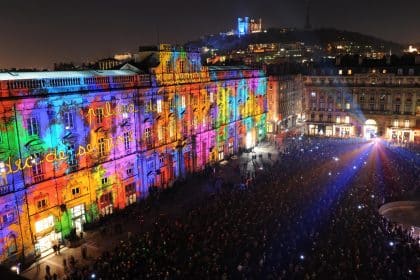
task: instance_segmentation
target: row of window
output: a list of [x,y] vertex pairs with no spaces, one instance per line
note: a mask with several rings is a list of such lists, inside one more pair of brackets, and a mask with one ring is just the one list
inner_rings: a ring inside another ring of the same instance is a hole
[[[340,116],[336,116],[335,122],[339,124],[342,123],[349,124],[350,122],[350,117],[348,116],[343,116],[345,117]],[[328,114],[327,117],[326,121],[330,123],[333,122],[332,117],[333,117],[332,114]],[[324,114],[319,114],[318,117],[318,121],[322,122],[323,120],[324,122]],[[310,119],[313,123],[315,120],[315,113],[311,113],[310,118]]]
[[[387,69],[382,69],[382,71],[380,71],[376,69],[372,69],[370,72],[374,74],[376,73],[380,73],[385,74],[387,73]],[[409,76],[413,76],[415,72],[413,67],[408,69],[408,74]],[[402,68],[398,68],[397,71],[397,75],[403,75],[404,73],[403,69]],[[342,69],[339,69],[338,71],[338,75],[342,75],[346,72]],[[352,75],[353,73],[352,69],[347,69],[347,75]],[[332,73],[331,73],[332,75],[334,74]]]
[[[201,70],[201,65],[197,62],[192,61],[189,65],[189,67],[187,67],[187,65],[186,60],[182,59],[177,62],[177,73],[194,72],[200,72]],[[167,73],[173,73],[174,71],[174,63],[172,60],[168,60],[167,62],[166,60],[165,71]]]
[[[350,124],[350,117],[348,116],[344,116],[344,118],[341,116],[336,116],[335,119],[335,123],[339,124],[341,123]],[[392,126],[395,127],[399,127],[400,125],[400,121],[397,119],[396,119],[392,121]],[[332,114],[328,114],[327,117],[326,121],[330,123],[333,122],[333,118]],[[325,121],[324,114],[319,114],[318,117],[317,121],[321,121],[319,122]],[[405,128],[409,128],[410,126],[410,120],[404,120],[404,126]],[[315,113],[311,113],[310,118],[310,119],[313,123],[315,120]]]
[[[40,127],[39,122],[37,117],[29,117],[26,121],[27,132],[29,136],[39,136],[40,134]],[[68,111],[63,113],[63,117],[62,118],[65,128],[66,129],[72,129],[75,127],[74,124],[74,113],[70,111]]]

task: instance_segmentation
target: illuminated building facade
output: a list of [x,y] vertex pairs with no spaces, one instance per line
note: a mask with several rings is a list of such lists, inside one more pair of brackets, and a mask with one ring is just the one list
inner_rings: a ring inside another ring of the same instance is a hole
[[312,135],[320,135],[338,137],[361,137],[370,138],[378,136],[393,142],[402,143],[419,142],[420,132],[419,128],[420,106],[420,74],[418,67],[382,68],[370,69],[366,72],[359,72],[360,69],[346,67],[327,70],[323,69],[317,72],[304,77],[304,86],[302,107],[306,120],[306,133]]
[[261,18],[257,21],[248,17],[244,17],[244,18],[239,17],[237,20],[237,34],[238,36],[242,36],[253,33],[257,33],[262,32],[262,20]]
[[129,64],[121,70],[58,72],[0,73],[0,262],[12,261],[21,256],[28,257],[46,253],[51,249],[52,243],[73,233],[83,231],[83,225],[131,204],[147,195],[150,186],[169,187],[176,180],[236,153],[239,149],[251,147],[264,138],[266,133],[266,75],[262,70],[240,67],[202,67],[199,53],[162,46],[154,51],[140,53],[139,57],[155,62],[145,74]]
[[268,133],[276,133],[282,130],[295,128],[302,124],[302,105],[303,83],[302,75],[298,74],[299,75],[273,75],[269,76],[267,92],[268,108]]

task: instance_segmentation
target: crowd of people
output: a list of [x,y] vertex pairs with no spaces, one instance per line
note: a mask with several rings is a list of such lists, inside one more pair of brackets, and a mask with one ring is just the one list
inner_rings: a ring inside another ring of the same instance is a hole
[[[89,266],[72,266],[67,275],[68,279],[294,279],[415,279],[420,276],[420,240],[398,225],[392,224],[379,215],[378,207],[386,202],[417,194],[420,183],[418,155],[411,153],[412,161],[407,161],[408,155],[379,143],[371,143],[358,140],[338,140],[295,137],[285,140],[277,157],[252,157],[253,164],[263,168],[256,168],[255,174],[239,187],[225,178],[221,186],[202,200],[198,201],[180,213],[157,216],[149,229],[133,233],[112,250],[105,252]],[[133,215],[139,215],[139,211],[133,211]],[[138,223],[144,222],[136,216]]]

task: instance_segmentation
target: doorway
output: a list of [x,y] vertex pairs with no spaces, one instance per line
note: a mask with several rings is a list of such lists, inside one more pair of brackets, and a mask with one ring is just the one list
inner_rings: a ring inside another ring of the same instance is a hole
[[375,138],[376,138],[378,130],[377,126],[377,122],[375,120],[371,119],[370,119],[366,121],[364,125],[364,138],[368,140]]

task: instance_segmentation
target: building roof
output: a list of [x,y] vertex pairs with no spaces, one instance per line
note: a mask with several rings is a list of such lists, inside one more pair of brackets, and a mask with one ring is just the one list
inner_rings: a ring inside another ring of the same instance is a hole
[[138,73],[130,70],[86,70],[84,71],[56,71],[34,72],[8,72],[0,73],[0,81],[5,80],[14,80],[49,79],[72,78],[100,77],[119,76],[128,76],[133,75]]

